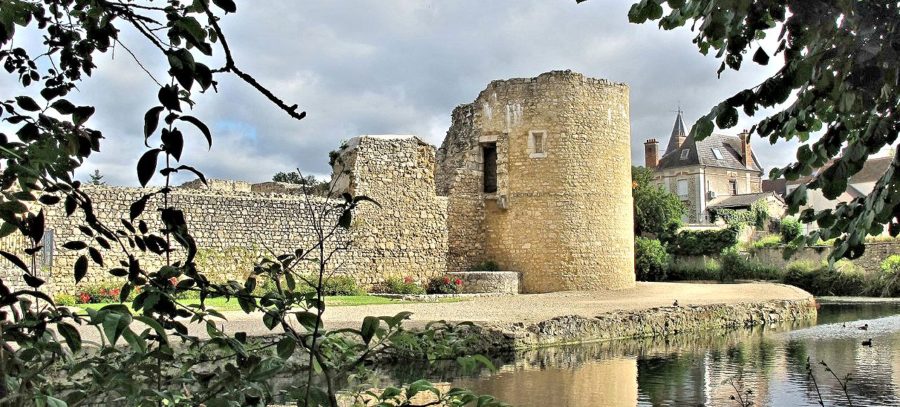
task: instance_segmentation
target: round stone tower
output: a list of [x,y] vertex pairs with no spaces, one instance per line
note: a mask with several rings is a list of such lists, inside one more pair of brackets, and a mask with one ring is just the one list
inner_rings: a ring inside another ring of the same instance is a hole
[[485,261],[495,261],[502,269],[522,272],[522,290],[529,292],[628,288],[634,286],[633,243],[633,220],[628,86],[564,71],[554,71],[533,78],[493,81],[472,104],[458,107],[454,112],[452,125],[438,154],[436,186],[439,194],[448,196],[449,270],[456,271],[472,268]]

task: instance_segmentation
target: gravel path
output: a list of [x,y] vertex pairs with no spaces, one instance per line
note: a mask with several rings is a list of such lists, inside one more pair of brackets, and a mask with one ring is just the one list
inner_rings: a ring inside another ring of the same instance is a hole
[[[760,302],[779,299],[792,300],[811,298],[810,294],[796,287],[781,284],[765,283],[721,284],[673,283],[659,283],[639,282],[634,289],[610,291],[559,292],[555,293],[473,298],[467,301],[443,303],[421,303],[334,307],[328,308],[324,316],[327,328],[358,327],[365,316],[394,315],[402,311],[414,312],[407,326],[414,326],[437,320],[497,323],[534,323],[565,315],[595,316],[602,313],[618,310],[637,310],[663,306],[671,306],[676,299],[680,305],[701,305],[731,303]],[[228,328],[245,331],[249,334],[265,334],[266,330],[261,323],[261,314],[226,313]]]
[[[465,321],[502,324],[511,323],[533,323],[548,320],[558,316],[575,315],[590,317],[616,310],[637,310],[671,305],[677,299],[680,306],[756,302],[775,300],[795,300],[811,298],[810,294],[798,288],[782,284],[764,283],[720,284],[678,283],[658,283],[640,282],[632,289],[611,291],[567,292],[490,297],[480,297],[460,302],[436,303],[403,303],[379,305],[330,307],[325,314],[325,326],[330,329],[349,327],[358,328],[365,316],[394,315],[402,311],[414,312],[406,327],[420,326],[434,320]],[[228,320],[224,322],[227,331],[232,332],[244,331],[251,335],[265,335],[271,332],[262,325],[262,313],[245,314],[238,311],[224,312]],[[206,337],[205,325],[190,325],[190,334]],[[96,330],[80,329],[88,340],[97,335]]]

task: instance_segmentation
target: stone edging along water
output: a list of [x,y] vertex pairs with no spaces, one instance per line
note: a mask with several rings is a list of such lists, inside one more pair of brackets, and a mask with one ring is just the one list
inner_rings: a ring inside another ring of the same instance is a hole
[[816,318],[816,301],[812,298],[799,300],[779,300],[731,304],[694,305],[659,307],[635,311],[616,311],[602,314],[591,318],[577,315],[561,316],[533,324],[517,323],[497,325],[481,324],[476,328],[478,341],[470,347],[469,352],[488,354],[553,346],[649,337],[663,337],[694,332],[717,330],[730,330],[755,326],[811,319]]

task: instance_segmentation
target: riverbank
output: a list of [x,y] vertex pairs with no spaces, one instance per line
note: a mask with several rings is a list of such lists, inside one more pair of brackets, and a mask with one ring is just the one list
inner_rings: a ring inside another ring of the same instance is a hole
[[[815,302],[811,295],[795,287],[770,283],[708,284],[640,282],[632,289],[586,292],[564,292],[493,297],[480,297],[461,302],[375,305],[354,307],[329,308],[324,315],[325,323],[329,329],[349,327],[357,328],[366,315],[393,315],[404,310],[414,313],[406,325],[409,329],[419,327],[431,321],[440,320],[455,322],[470,321],[476,323],[483,340],[479,351],[487,352],[650,336],[665,336],[714,329],[741,327],[814,318]],[[240,326],[249,333],[263,333],[260,315],[228,313],[229,325]]]
[[[421,327],[431,321],[474,322],[477,336],[481,339],[472,352],[485,353],[626,338],[676,335],[681,333],[734,328],[815,318],[815,301],[810,294],[795,287],[771,283],[709,284],[639,282],[634,289],[582,292],[565,292],[472,298],[466,301],[454,302],[398,303],[327,308],[323,318],[327,329],[359,328],[364,316],[394,315],[405,310],[414,313],[404,325],[409,329]],[[245,314],[237,310],[224,313],[227,320],[219,323],[229,332],[245,332],[251,336],[264,336],[273,333],[263,326],[261,313]],[[207,336],[205,324],[188,324],[190,334],[203,338]],[[82,326],[81,331],[87,339],[97,335],[96,330]]]

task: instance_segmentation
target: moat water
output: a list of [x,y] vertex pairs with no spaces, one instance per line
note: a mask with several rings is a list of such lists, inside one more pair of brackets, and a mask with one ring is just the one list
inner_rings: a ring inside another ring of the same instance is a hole
[[[463,374],[449,367],[433,367],[425,371],[415,368],[392,372],[393,379],[401,381],[426,376],[431,380],[468,388],[480,393],[493,395],[515,406],[741,406],[739,398],[756,406],[818,406],[820,398],[826,405],[848,405],[848,396],[854,406],[900,406],[900,303],[854,304],[822,303],[817,321],[713,334],[674,337],[669,339],[642,340],[542,349],[494,359],[497,370]],[[847,380],[846,393],[837,379],[819,362],[825,362],[841,382]],[[862,343],[871,339],[871,347]],[[806,367],[809,360],[812,376]]]

